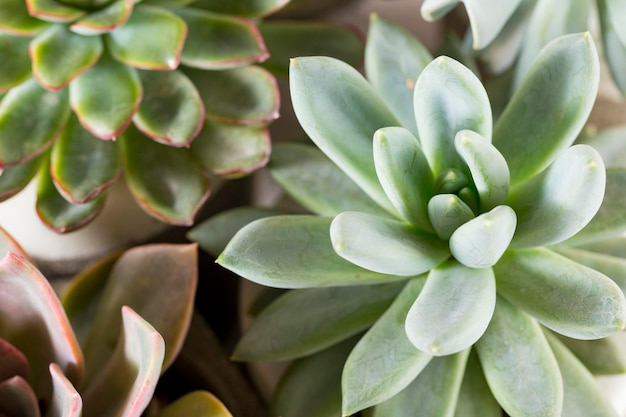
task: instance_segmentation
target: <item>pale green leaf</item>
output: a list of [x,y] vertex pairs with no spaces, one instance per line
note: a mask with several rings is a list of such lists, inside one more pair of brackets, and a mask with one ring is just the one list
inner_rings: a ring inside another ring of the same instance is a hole
[[501,417],[502,413],[501,409],[490,390],[485,379],[483,371],[475,349],[472,349],[469,356],[457,402],[454,417]]
[[374,134],[374,162],[378,179],[389,199],[399,213],[410,223],[425,231],[432,231],[427,208],[428,200],[433,193],[434,177],[418,141],[407,129],[396,127],[381,128]]
[[316,145],[358,185],[379,204],[393,213],[393,209],[378,181],[373,162],[373,135],[379,128],[399,125],[395,118],[374,89],[355,69],[336,59],[324,57],[306,57],[292,60],[290,68],[290,88],[294,110],[302,127]]
[[346,360],[342,376],[343,406],[343,415],[350,415],[368,407],[378,404],[392,397],[409,385],[431,360],[431,356],[418,350],[408,339],[405,332],[405,319],[410,307],[423,287],[425,278],[416,278],[409,281],[393,303],[364,336],[359,341]]
[[440,56],[430,63],[422,72],[417,80],[414,95],[414,106],[419,136],[424,152],[435,175],[441,174],[446,168],[461,168],[461,163],[454,147],[454,138],[457,132],[465,129],[473,131],[490,141],[492,134],[492,118],[489,100],[486,92],[479,79],[468,69],[458,62],[448,57]]
[[602,159],[596,150],[587,145],[574,145],[566,150],[544,171],[527,182],[513,189],[507,202],[516,212],[518,219],[518,225],[511,246],[517,248],[541,246],[558,243],[575,235],[589,223],[599,210],[605,194],[606,173]]
[[50,363],[49,368],[52,384],[52,398],[49,406],[47,415],[50,417],[81,417],[82,413],[82,398],[73,385],[64,374],[62,369],[55,363]]
[[582,340],[569,338],[563,335],[555,334],[559,339],[584,365],[593,375],[617,375],[626,373],[626,353],[623,348],[623,340],[619,338],[620,334],[613,335],[605,338],[594,340]]
[[508,206],[501,205],[470,220],[456,229],[451,236],[449,242],[451,254],[461,263],[471,268],[484,268],[493,266],[500,258],[507,249],[516,230],[517,219],[515,211]]
[[578,139],[578,143],[588,144],[598,151],[607,167],[617,167],[626,168],[626,124],[621,124],[604,128],[598,132],[583,132],[583,137]]
[[455,194],[437,194],[430,199],[428,206],[429,219],[437,234],[440,238],[445,240],[449,239],[457,228],[474,218],[474,214],[471,208]]
[[626,42],[619,37],[624,34],[623,23],[614,21],[621,18],[626,14],[613,14],[610,9],[615,6],[619,7],[619,2],[608,0],[597,0],[599,18],[604,50],[604,54],[613,80],[622,93],[626,95],[626,74],[624,70],[626,67]]
[[457,353],[471,346],[482,336],[492,317],[496,301],[496,284],[492,268],[475,269],[469,268],[452,260],[430,271],[425,285],[406,316],[406,332],[410,342],[419,349],[432,355],[441,356]]
[[447,14],[451,10],[457,6],[462,0],[426,0],[422,3],[421,10],[421,14],[424,19],[428,21],[433,21],[441,18]]
[[624,329],[626,324],[626,300],[621,290],[611,279],[596,271],[546,249],[541,248],[507,252],[495,267],[498,292],[517,306],[530,314],[547,327],[566,336],[581,339],[595,339],[607,336]]
[[258,220],[245,226],[235,235],[217,261],[221,265],[247,279],[268,286],[282,288],[297,288],[367,284],[387,282],[406,278],[376,273],[359,267],[343,259],[334,252],[330,239],[329,232],[332,218],[304,215],[293,215],[289,216],[275,216]]
[[366,329],[387,309],[402,287],[402,283],[395,283],[377,285],[317,288],[292,290],[279,297],[257,316],[251,326],[247,328],[234,351],[233,358],[237,360],[287,360],[318,352]]
[[438,265],[449,257],[450,253],[445,242],[431,235],[426,234],[405,223],[390,219],[364,213],[354,212],[344,212],[335,217],[330,228],[330,238],[336,253],[345,259],[363,268],[385,274],[407,276],[419,275]]
[[499,296],[493,318],[486,332],[475,346],[489,386],[492,393],[504,410],[512,416],[537,417],[560,417],[563,404],[563,383],[558,364],[539,324],[533,319]]
[[579,249],[580,248],[555,248],[557,252],[567,257],[576,262],[593,269],[611,278],[620,288],[626,295],[626,259],[623,257],[614,256],[602,253],[597,253],[593,251],[593,247],[587,248],[590,250]]

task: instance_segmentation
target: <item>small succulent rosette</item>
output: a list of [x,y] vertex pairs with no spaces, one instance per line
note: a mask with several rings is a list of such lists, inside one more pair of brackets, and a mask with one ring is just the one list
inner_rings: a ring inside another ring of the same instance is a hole
[[[71,281],[63,302],[58,298],[48,282],[29,261],[19,245],[0,228],[0,324],[0,415],[15,417],[77,417],[122,415],[139,417],[150,402],[160,376],[171,364],[181,348],[189,326],[197,280],[195,245],[156,245],[139,247],[108,258]],[[205,417],[230,417],[223,405],[208,392],[198,391],[186,395],[160,411],[159,417],[186,416],[194,409],[194,415]]]
[[37,210],[44,223],[60,232],[72,231],[93,219],[103,207],[106,189],[123,175],[138,204],[151,215],[170,224],[189,225],[210,191],[209,176],[234,177],[244,175],[266,163],[271,150],[267,124],[278,116],[279,96],[275,79],[267,70],[253,64],[266,60],[269,54],[255,21],[281,7],[289,0],[251,1],[222,1],[148,0],[139,2],[130,0],[4,0],[0,9],[0,91],[3,95],[0,108],[0,199],[7,199],[21,190],[34,176],[38,177]]
[[[238,231],[218,258],[219,264],[256,283],[289,290],[260,313],[235,350],[234,357],[245,360],[282,360],[306,357],[294,363],[279,386],[275,400],[275,412],[309,417],[327,415],[296,391],[295,384],[309,380],[327,408],[348,416],[373,406],[372,416],[500,416],[502,407],[511,417],[614,416],[615,411],[596,385],[591,372],[624,373],[625,363],[610,336],[626,326],[626,261],[615,255],[624,241],[610,239],[626,230],[623,210],[626,169],[606,168],[600,155],[592,146],[575,143],[594,102],[599,80],[599,62],[593,41],[588,33],[565,35],[548,44],[540,53],[500,117],[494,123],[487,94],[476,74],[449,57],[432,58],[424,48],[403,30],[373,16],[366,48],[366,79],[348,64],[326,57],[296,58],[291,65],[290,79],[293,104],[300,123],[318,148],[303,143],[276,146],[268,168],[277,182],[311,214],[274,215],[273,211],[249,209],[222,215],[195,229],[190,235],[210,250],[219,249],[225,242],[206,233],[219,227],[229,230],[256,217],[272,215],[252,222]],[[596,352],[607,352],[604,370],[598,363]]]
[[519,83],[541,49],[550,41],[562,35],[590,30],[595,30],[602,41],[604,56],[607,62],[613,80],[622,93],[626,96],[626,66],[623,59],[626,54],[626,28],[623,23],[626,16],[626,5],[620,0],[586,0],[561,3],[545,0],[514,0],[506,2],[495,0],[477,2],[460,0],[425,0],[421,6],[421,16],[430,22],[441,18],[462,2],[465,8],[470,25],[470,37],[473,54],[479,57],[493,73],[500,73],[515,65],[515,83]]

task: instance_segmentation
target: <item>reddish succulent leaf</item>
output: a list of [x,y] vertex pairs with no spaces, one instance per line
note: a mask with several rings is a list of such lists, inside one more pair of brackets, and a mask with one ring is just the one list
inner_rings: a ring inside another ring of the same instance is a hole
[[42,167],[38,176],[38,185],[37,194],[36,211],[39,217],[44,224],[51,229],[59,233],[66,233],[78,229],[91,221],[99,214],[103,207],[105,199],[105,195],[101,194],[96,198],[84,204],[74,204],[67,201],[59,192],[54,184],[48,168],[48,163]]
[[0,30],[8,32],[18,36],[33,36],[50,24],[31,16],[30,16],[24,0],[3,0],[0,10]]
[[3,257],[7,252],[12,252],[28,260],[28,256],[18,242],[13,239],[1,226],[0,229],[0,257]]
[[197,248],[196,244],[186,245],[178,245],[158,244],[134,248],[124,253],[115,264],[107,281],[85,345],[85,351],[88,384],[96,378],[113,353],[113,346],[106,341],[114,340],[121,326],[119,312],[123,305],[130,307],[156,328],[165,340],[167,348],[163,364],[163,371],[171,364],[182,346],[190,321],[197,282]]
[[144,97],[133,119],[135,126],[149,137],[159,142],[176,147],[188,147],[192,140],[196,137],[202,126],[204,119],[204,107],[198,92],[192,82],[182,72],[175,70],[173,71],[141,71],[140,75],[144,90]]
[[205,71],[185,68],[185,72],[194,83],[200,94],[205,106],[207,119],[223,123],[248,124],[256,124],[269,122],[277,118],[280,99],[276,79],[267,71],[257,66],[247,66],[239,68],[219,71]]
[[85,11],[80,9],[65,5],[55,0],[25,0],[29,15],[35,18],[50,22],[63,23],[70,22],[79,18],[86,13]]
[[37,397],[26,380],[19,376],[15,376],[0,383],[0,416],[36,417],[40,417],[39,407]]
[[37,269],[20,256],[9,253],[0,262],[0,320],[3,324],[2,334],[4,338],[18,349],[29,359],[31,377],[29,381],[39,398],[50,399],[49,372],[48,365],[55,362],[73,383],[78,383],[82,376],[84,367],[82,354],[61,304],[50,285]]
[[286,5],[290,0],[239,0],[235,1],[229,0],[198,0],[193,4],[198,7],[220,13],[232,15],[251,17],[259,17],[268,15],[277,11]]
[[257,169],[265,166],[268,161],[271,150],[271,142],[268,128],[261,126],[229,125],[217,123],[207,120],[202,130],[191,146],[191,151],[195,158],[208,170],[218,175],[232,178],[248,174]]
[[194,391],[178,399],[159,412],[156,417],[178,417],[183,416],[206,417],[232,417],[232,415],[223,404],[215,396],[208,392],[204,391]]
[[52,398],[47,415],[51,417],[81,417],[82,409],[82,398],[70,381],[66,378],[61,369],[57,364],[51,363],[49,367],[53,388],[53,393]]
[[40,87],[35,79],[31,78],[22,84],[12,89],[5,95],[0,104],[0,169],[26,162],[45,151],[64,125],[70,112],[66,91],[56,92],[47,91]]
[[18,37],[6,33],[0,32],[0,54],[3,58],[0,62],[0,92],[4,92],[23,82],[28,79],[31,73],[31,66],[28,51],[29,38]]
[[181,62],[188,66],[204,69],[221,69],[234,67],[257,62],[261,62],[268,58],[269,54],[260,33],[254,23],[248,20],[206,12],[200,9],[188,8],[175,11],[179,16],[183,18],[188,28],[188,35],[181,56]]
[[154,6],[141,5],[134,8],[131,16],[124,25],[105,35],[105,40],[110,53],[117,60],[127,65],[138,68],[156,70],[171,70],[178,67],[181,53],[187,32],[187,28],[183,20],[171,12],[163,8]]
[[10,167],[3,170],[0,176],[0,202],[9,198],[16,194],[24,188],[38,172],[40,164],[43,159],[43,155],[21,164]]
[[102,53],[103,47],[100,37],[83,36],[70,32],[65,25],[53,25],[38,35],[31,41],[29,49],[33,70],[33,74],[44,88],[55,91],[62,89],[80,74],[96,63]]
[[97,378],[84,390],[84,410],[83,417],[120,416],[140,416],[150,401],[159,378],[165,349],[163,338],[152,326],[129,307],[123,306],[121,310],[122,314],[122,326],[115,350],[110,360],[104,369],[97,374]]
[[0,338],[0,382],[15,376],[19,376],[26,380],[28,379],[29,371],[29,365],[28,360],[24,355],[24,354],[4,339]]
[[81,35],[96,35],[113,31],[114,30],[125,23],[129,17],[133,8],[134,0],[117,0],[107,6],[78,20],[70,26],[70,30]]
[[121,155],[116,143],[109,141],[104,141],[94,136],[82,127],[75,116],[71,116],[68,124],[59,138],[53,145],[50,160],[50,166],[52,178],[57,189],[65,199],[74,204],[83,204],[97,197],[104,190],[116,182],[121,173]]
[[209,179],[195,160],[188,149],[175,148],[158,143],[146,137],[134,128],[130,126],[122,136],[121,141],[125,165],[124,170],[128,185],[137,202],[146,212],[162,221],[177,225],[191,225],[197,212],[206,200],[210,192],[210,186]]

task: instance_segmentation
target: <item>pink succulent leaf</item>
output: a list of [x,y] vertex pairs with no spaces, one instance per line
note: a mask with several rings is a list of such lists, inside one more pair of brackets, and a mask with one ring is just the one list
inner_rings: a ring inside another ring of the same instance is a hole
[[113,268],[103,291],[101,300],[89,334],[85,344],[86,367],[87,371],[86,384],[96,379],[107,362],[114,354],[110,341],[116,339],[121,325],[119,311],[124,306],[130,307],[156,328],[165,340],[167,348],[163,365],[163,371],[171,364],[182,347],[190,322],[197,281],[197,245],[156,244],[137,247],[126,251],[119,259]]
[[15,376],[19,376],[27,380],[29,375],[29,364],[27,359],[22,352],[21,352],[16,348],[5,340],[0,337],[0,382],[6,380]]
[[80,395],[69,380],[65,376],[59,366],[53,363],[49,367],[50,374],[52,378],[53,390],[51,403],[46,417],[81,417],[82,409],[82,399]]
[[37,397],[26,380],[20,376],[15,376],[0,383],[0,416],[37,417],[41,417],[38,401]]
[[109,5],[78,20],[70,26],[70,30],[76,33],[87,36],[100,34],[110,32],[114,30],[125,23],[130,16],[134,4],[134,0],[117,0]]
[[83,396],[84,404],[84,417],[116,416],[123,417],[139,417],[147,406],[152,397],[161,372],[161,366],[165,352],[165,346],[163,338],[152,326],[129,307],[122,307],[122,320],[121,333],[111,359],[86,389]]
[[193,391],[178,399],[159,412],[156,417],[177,417],[184,416],[205,417],[232,417],[232,415],[227,409],[224,404],[211,393],[204,391]]
[[59,300],[48,282],[35,267],[23,258],[13,253],[8,253],[0,262],[0,321],[3,325],[1,332],[2,337],[22,352],[29,359],[31,386],[39,398],[49,402],[51,395],[51,384],[48,367],[50,363],[57,363],[64,373],[72,382],[77,383],[81,380],[84,366],[82,354],[68,320]]
[[[18,242],[13,239],[1,226],[0,228],[0,257],[2,257],[9,252],[12,252],[22,257],[27,259],[28,257],[23,249]],[[1,333],[0,337],[2,337]]]

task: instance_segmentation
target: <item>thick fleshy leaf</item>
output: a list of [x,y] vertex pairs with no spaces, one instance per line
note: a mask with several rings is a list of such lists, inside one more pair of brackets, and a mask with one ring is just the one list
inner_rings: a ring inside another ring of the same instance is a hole
[[114,340],[122,325],[119,313],[122,306],[128,306],[154,327],[163,338],[167,347],[162,367],[163,371],[171,364],[181,348],[190,322],[197,281],[197,249],[195,244],[185,245],[157,244],[137,247],[127,251],[119,258],[112,270],[105,287],[84,348],[87,372],[87,383],[96,381],[101,370],[113,353],[114,346],[104,341]]
[[51,174],[58,191],[69,201],[76,204],[84,203],[96,197],[105,189],[114,183],[121,173],[121,156],[116,143],[100,140],[84,129],[75,117],[71,116],[67,125],[58,140],[54,143],[50,156],[50,164]]
[[380,185],[373,164],[373,135],[379,128],[399,125],[395,118],[374,89],[355,69],[344,63],[335,59],[326,57],[307,57],[292,59],[290,69],[290,88],[294,110],[302,127],[316,145],[348,175],[351,179],[380,205],[393,212],[393,208]]
[[430,221],[437,234],[441,239],[448,240],[459,227],[474,218],[474,214],[471,208],[455,194],[437,194],[431,198],[428,204],[428,211]]
[[329,236],[329,231],[332,219],[318,216],[301,215],[272,216],[253,222],[244,227],[235,235],[217,261],[221,265],[247,279],[268,286],[282,288],[297,288],[370,284],[398,280],[403,278],[381,274],[369,271],[344,260],[334,252]]
[[329,56],[337,58],[354,66],[360,65],[363,58],[363,42],[356,31],[351,28],[340,24],[318,21],[314,22],[305,20],[291,21],[269,20],[258,23],[259,30],[268,49],[271,53],[268,59],[264,61],[262,66],[278,76],[287,77],[290,58],[297,56]]
[[178,417],[183,416],[206,417],[234,417],[226,408],[222,402],[217,399],[214,395],[206,391],[194,391],[189,393],[169,404],[158,413],[155,417]]
[[493,318],[486,332],[475,346],[488,383],[492,393],[505,411],[513,416],[538,417],[560,417],[563,404],[563,382],[557,361],[538,323],[502,298],[498,298]]
[[11,197],[21,191],[31,180],[39,170],[39,166],[46,154],[40,156],[18,165],[3,169],[0,175],[0,201],[3,201]]
[[125,131],[121,141],[125,164],[125,171],[126,179],[130,189],[136,200],[145,211],[159,220],[178,225],[192,225],[196,213],[208,197],[210,190],[209,180],[201,168],[193,158],[188,149],[175,148],[157,143],[146,137],[131,126]]
[[469,356],[465,370],[461,387],[457,401],[454,417],[501,417],[502,413],[501,408],[493,396],[486,381],[475,349],[472,349]]
[[12,252],[20,256],[25,259],[28,259],[28,256],[18,242],[11,236],[0,226],[0,257],[4,257],[8,252]]
[[604,338],[595,340],[582,340],[569,338],[558,334],[555,334],[559,339],[584,365],[593,375],[613,375],[624,374],[626,371],[626,354],[623,349],[621,339],[616,338],[619,334]]
[[97,35],[113,31],[125,23],[130,16],[134,4],[134,0],[114,0],[112,3],[78,20],[69,26],[70,30],[81,35],[88,36]]
[[143,5],[137,5],[126,23],[112,32],[104,35],[105,42],[109,53],[117,60],[127,65],[138,68],[152,70],[171,70],[178,67],[183,46],[187,33],[187,27],[183,20],[167,9],[155,6]]
[[26,6],[28,10],[28,14],[33,17],[43,21],[59,23],[66,23],[71,22],[83,16],[86,12],[82,9],[73,7],[54,0],[25,0]]
[[619,2],[608,0],[597,0],[598,11],[604,50],[604,55],[608,64],[613,80],[622,93],[626,96],[626,76],[624,70],[626,67],[626,41],[620,39],[620,32],[624,34],[623,23],[614,21],[625,14],[613,14],[610,9],[615,6],[619,7]]
[[252,17],[261,17],[272,13],[278,10],[288,3],[289,0],[241,0],[234,2],[227,0],[198,0],[193,4],[204,9],[219,13],[239,16]]
[[[626,169],[622,168],[608,168],[606,171],[606,184],[604,198],[600,207],[593,219],[579,232],[564,243],[568,245],[578,245],[596,241],[620,235],[626,230],[626,212],[623,207],[626,207]],[[587,198],[586,193],[583,199],[578,202],[585,202]]]
[[626,161],[624,157],[626,154],[626,124],[618,124],[618,125],[607,127],[597,132],[593,131],[585,130],[577,141],[579,143],[583,143],[591,146],[599,152],[607,168],[617,167],[626,168]]
[[[30,76],[31,72],[31,67],[30,58],[28,52],[29,38],[18,37],[8,33],[0,32],[0,53],[4,58],[0,63],[0,92],[5,92],[27,80]],[[3,7],[6,7],[3,3]]]
[[546,334],[549,343],[560,368],[563,381],[564,394],[562,415],[570,417],[618,417],[618,414],[606,395],[602,391],[590,372],[554,335]]
[[344,211],[352,210],[385,216],[389,214],[377,204],[366,194],[342,171],[318,149],[307,144],[291,143],[278,143],[274,147],[268,167],[273,179],[292,197],[302,205],[313,212],[321,215],[334,216]]
[[506,161],[500,153],[489,141],[472,131],[465,130],[457,133],[455,137],[455,148],[457,152],[467,165],[471,173],[472,179],[478,193],[480,210],[484,212],[504,203],[508,195],[509,189],[510,175]]
[[[83,360],[81,352],[61,304],[47,280],[30,264],[22,257],[9,252],[0,262],[0,316],[3,324],[2,337],[18,349],[28,358],[30,366],[30,384],[40,397],[49,399],[50,395],[48,383],[49,377],[48,365],[54,361],[72,382],[79,383],[83,372]],[[18,310],[22,314],[14,314]]]
[[377,176],[390,201],[401,215],[405,219],[422,230],[432,231],[427,208],[428,199],[433,195],[434,178],[429,165],[417,139],[407,129],[396,127],[380,128],[374,135],[373,155]]
[[626,325],[626,298],[618,286],[611,279],[596,271],[543,248],[507,252],[495,267],[498,291],[510,301],[530,314],[547,327],[559,333],[578,339],[596,339],[610,335],[624,329]]
[[[271,401],[269,415],[278,416],[318,417],[339,416],[341,412],[342,393],[340,384],[343,365],[355,342],[355,337],[316,354],[295,361],[290,365],[282,376]],[[314,391],[315,395],[311,395]]]
[[200,9],[190,8],[181,8],[175,11],[186,23],[188,30],[188,35],[182,51],[181,62],[187,66],[204,69],[221,69],[235,67],[256,62],[263,62],[269,55],[259,31],[252,21],[208,12]]
[[515,211],[508,206],[502,205],[496,207],[490,211],[470,220],[456,229],[450,237],[449,244],[452,255],[461,263],[471,268],[486,268],[495,265],[508,247],[515,232],[517,220]]
[[66,377],[60,367],[56,363],[51,363],[49,367],[53,388],[53,393],[52,398],[47,415],[50,417],[81,417],[82,413],[82,398],[70,381]]
[[517,248],[541,246],[558,243],[573,236],[586,226],[600,209],[605,193],[606,174],[604,164],[598,152],[588,145],[575,145],[565,151],[544,171],[519,187],[513,189],[507,202],[516,212],[518,219],[518,225],[511,246]]
[[67,201],[60,193],[56,187],[49,171],[49,167],[45,162],[41,168],[38,177],[36,210],[39,217],[46,226],[59,233],[66,233],[77,229],[85,225],[95,218],[103,208],[106,196],[102,194],[83,204],[74,204]]
[[229,178],[236,178],[250,173],[264,166],[269,159],[271,151],[271,141],[269,130],[264,126],[252,126],[217,123],[206,119],[202,129],[191,145],[191,151],[196,160],[206,169],[215,174]]
[[271,361],[292,359],[320,351],[362,331],[368,327],[387,309],[402,287],[402,283],[394,283],[372,286],[355,286],[302,289],[290,291],[280,297],[260,313],[249,328],[244,333],[233,354],[235,360],[267,360]]
[[468,69],[458,62],[448,57],[440,56],[430,63],[421,73],[417,80],[414,95],[414,106],[419,136],[424,152],[435,175],[438,176],[445,168],[462,168],[454,146],[454,138],[457,132],[466,129],[475,132],[490,141],[492,132],[492,116],[488,97],[484,88],[478,78]]
[[407,339],[405,331],[405,319],[408,311],[424,285],[425,278],[416,278],[409,281],[393,303],[364,336],[359,341],[346,360],[342,376],[343,412],[346,416],[389,399],[409,385],[431,360],[431,356],[420,351]]
[[275,78],[268,72],[260,67],[252,66],[243,66],[243,67],[217,71],[207,71],[189,68],[185,68],[185,72],[196,86],[204,104],[207,118],[216,122],[238,124],[256,124],[270,122],[278,117],[279,97],[277,84]]
[[611,278],[622,290],[626,295],[626,260],[622,257],[614,256],[602,253],[593,252],[593,247],[591,247],[587,250],[576,248],[557,248],[556,251],[561,254],[580,264],[587,266]]
[[189,78],[179,71],[140,71],[140,77],[143,88],[143,98],[139,107],[133,118],[134,125],[150,138],[170,146],[183,147],[188,147],[193,139],[198,135],[204,120],[204,107],[198,92]]
[[437,356],[443,356],[459,352],[471,346],[482,336],[492,317],[496,301],[496,283],[492,268],[472,269],[452,260],[430,271],[423,289],[408,312],[405,325],[407,335],[412,344],[422,351]]
[[432,59],[431,55],[426,49],[414,36],[403,29],[384,20],[373,14],[370,19],[370,23],[365,53],[365,69],[368,79],[375,88],[403,126],[417,136],[417,129],[413,107],[413,93],[417,77]]
[[469,350],[444,357],[433,358],[424,369],[410,385],[394,397],[378,405],[374,410],[373,417],[418,417],[449,416],[453,415],[457,398],[461,385]]
[[96,63],[103,51],[102,40],[98,37],[86,37],[70,32],[66,26],[58,24],[50,27],[35,37],[28,46],[32,64],[33,74],[44,88],[55,91],[62,89],[80,74]]
[[0,169],[25,162],[44,152],[64,125],[70,112],[66,92],[53,92],[45,90],[40,86],[35,79],[32,78],[12,89],[4,96],[0,105]]
[[69,86],[69,95],[70,105],[84,127],[94,135],[102,139],[112,139],[117,137],[129,124],[141,101],[143,92],[141,83],[137,71],[112,59],[105,55],[92,67],[75,79]]
[[[161,364],[164,358],[165,346],[163,338],[150,324],[129,307],[125,306],[121,308],[121,324],[118,328],[119,336],[115,345],[107,347],[113,351],[111,359],[106,364],[103,369],[98,372],[96,379],[83,390],[84,409],[83,417],[95,417],[105,415],[141,415],[151,399],[162,369]],[[115,337],[106,340],[116,341]],[[110,389],[113,385],[117,389]]]
[[330,238],[336,253],[345,259],[363,268],[385,274],[405,276],[414,276],[425,272],[438,265],[451,255],[445,242],[431,235],[427,235],[404,223],[394,220],[364,213],[354,212],[345,212],[335,217],[330,228]]
[[[16,348],[5,340],[0,337],[0,358],[2,359],[0,362],[0,382],[4,381],[15,376],[18,376],[26,380],[29,378],[29,365],[28,360],[21,351]],[[2,257],[6,254],[3,250]]]
[[[531,177],[544,169],[574,141],[585,123],[596,97],[599,80],[599,63],[596,48],[590,35],[586,33],[563,36],[548,44],[541,52],[495,125],[493,143],[506,159],[511,175],[511,184],[515,185]],[[551,77],[554,72],[560,73],[558,78]]]
[[46,22],[33,17],[29,13],[24,0],[4,0],[0,11],[0,30],[5,31],[18,36],[22,36],[26,37],[33,36],[49,25]]
[[14,376],[4,381],[0,381],[0,415],[4,416],[37,417],[41,416],[39,409],[38,399],[27,381],[20,376]]

